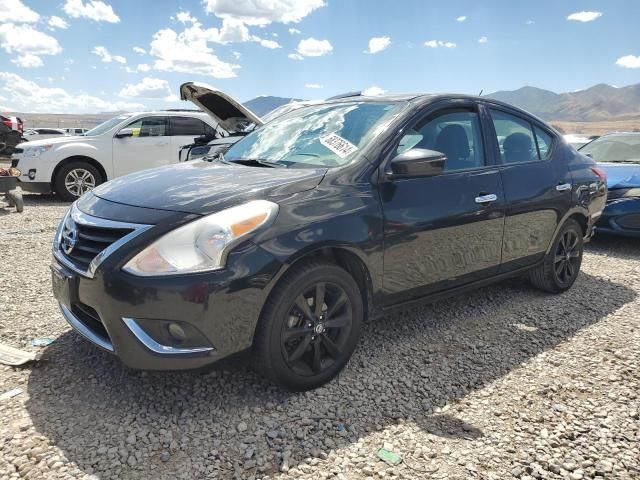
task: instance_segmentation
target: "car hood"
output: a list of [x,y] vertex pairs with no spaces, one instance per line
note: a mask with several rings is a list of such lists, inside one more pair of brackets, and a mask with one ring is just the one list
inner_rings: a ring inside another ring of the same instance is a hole
[[210,115],[223,129],[229,133],[234,133],[244,131],[251,123],[256,126],[260,126],[265,122],[239,102],[223,92],[203,83],[197,82],[188,82],[181,85],[180,90],[180,96],[182,100],[189,100]]
[[112,180],[94,189],[93,193],[98,197],[117,203],[140,207],[197,214],[206,214],[215,212],[239,202],[256,199],[288,195],[315,188],[321,181],[328,169],[299,169],[256,167],[226,164],[218,162],[193,161],[180,164],[146,170]]
[[601,162],[597,165],[607,173],[607,183],[608,189],[640,187],[640,164],[620,163],[612,163]]
[[32,137],[26,136],[28,142],[25,146],[31,147],[33,146],[50,145],[54,145],[68,143],[80,140],[84,141],[86,139],[91,137],[75,136],[66,136],[46,138],[46,139],[31,140]]

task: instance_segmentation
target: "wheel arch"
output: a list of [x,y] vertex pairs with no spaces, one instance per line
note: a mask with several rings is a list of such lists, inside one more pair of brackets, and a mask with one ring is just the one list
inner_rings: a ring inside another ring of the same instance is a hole
[[68,164],[72,162],[85,162],[91,165],[97,169],[103,178],[103,182],[106,182],[108,180],[106,171],[102,164],[96,160],[94,158],[82,155],[75,155],[66,158],[59,162],[53,170],[51,178],[51,182],[52,190],[55,190],[55,180],[57,175],[61,168]]
[[587,210],[583,208],[575,208],[570,210],[569,210],[558,224],[546,251],[547,255],[549,253],[558,234],[568,220],[572,219],[578,222],[582,229],[583,234],[583,238],[586,238],[589,234],[590,227],[589,214]]

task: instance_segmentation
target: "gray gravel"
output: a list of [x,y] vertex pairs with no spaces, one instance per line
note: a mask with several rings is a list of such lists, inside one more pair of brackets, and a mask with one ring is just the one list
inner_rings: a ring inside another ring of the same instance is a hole
[[[61,317],[50,293],[49,250],[56,223],[67,206],[49,197],[29,196],[24,214],[0,213],[0,341],[26,349],[34,337],[54,337],[57,341],[44,349],[41,362],[22,369],[0,366],[0,393],[22,387],[22,394],[0,401],[0,478],[174,479],[235,478],[345,479],[486,478],[640,478],[640,241],[598,238],[589,246],[577,284],[563,296],[543,295],[519,280],[501,283],[459,298],[397,313],[367,325],[360,345],[348,367],[335,382],[315,391],[295,395],[280,391],[247,369],[239,358],[205,373],[147,373],[128,370],[115,358],[92,347],[72,332]],[[404,457],[402,463],[392,467],[374,456],[382,446]]]

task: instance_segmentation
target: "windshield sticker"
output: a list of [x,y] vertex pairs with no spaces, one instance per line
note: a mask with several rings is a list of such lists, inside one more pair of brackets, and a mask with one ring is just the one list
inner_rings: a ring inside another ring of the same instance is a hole
[[358,150],[358,147],[353,144],[335,133],[332,133],[324,137],[320,138],[320,143],[336,154],[341,158],[344,158],[350,154]]

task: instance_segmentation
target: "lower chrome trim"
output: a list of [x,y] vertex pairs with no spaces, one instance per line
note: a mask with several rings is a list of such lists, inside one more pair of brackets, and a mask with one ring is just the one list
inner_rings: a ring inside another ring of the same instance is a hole
[[146,332],[133,318],[122,318],[123,321],[136,338],[148,349],[153,352],[160,355],[179,355],[203,353],[209,352],[215,349],[212,347],[202,347],[178,348],[161,344],[157,342],[150,336]]
[[110,342],[97,335],[85,325],[66,307],[60,303],[59,304],[60,310],[67,321],[77,332],[91,342],[104,349],[110,352],[114,352],[114,347]]

